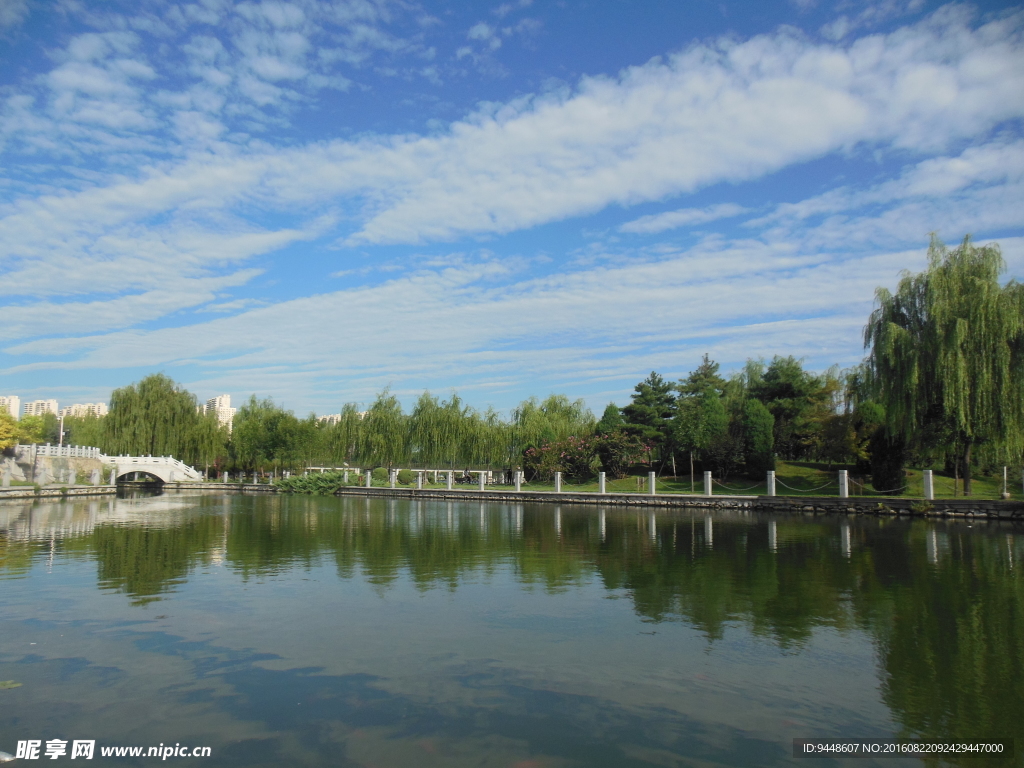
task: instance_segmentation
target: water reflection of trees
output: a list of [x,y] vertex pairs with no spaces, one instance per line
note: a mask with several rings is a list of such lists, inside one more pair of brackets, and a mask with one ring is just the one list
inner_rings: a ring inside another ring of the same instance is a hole
[[487,578],[503,568],[525,585],[559,592],[590,581],[629,594],[639,615],[650,621],[682,621],[700,629],[713,643],[735,623],[795,654],[822,628],[868,632],[878,649],[883,698],[907,735],[934,738],[1024,738],[1024,580],[1019,563],[1024,538],[1003,527],[864,519],[776,520],[742,515],[726,518],[684,513],[653,517],[648,513],[358,499],[280,498],[237,499],[229,507],[219,498],[202,499],[191,512],[162,526],[152,520],[143,525],[97,523],[84,534],[81,525],[66,537],[0,534],[0,574],[17,577],[41,556],[88,556],[97,560],[100,583],[144,602],[172,590],[196,568],[219,560],[245,580],[333,562],[342,579],[362,578],[383,589],[405,577],[422,589],[455,589],[466,579]]

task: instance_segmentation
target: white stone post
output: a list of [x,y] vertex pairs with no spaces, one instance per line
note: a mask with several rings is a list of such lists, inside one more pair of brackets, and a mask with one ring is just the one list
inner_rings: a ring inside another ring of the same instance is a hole
[[90,483],[94,486],[99,486],[101,481],[100,474],[100,470],[94,469],[91,474],[90,479]]
[[417,490],[422,490],[423,486],[423,482],[424,472],[417,472]]
[[598,492],[601,494],[606,494],[606,474],[604,471],[600,471],[598,476],[599,484],[599,488]]
[[555,493],[562,493],[562,472],[555,472]]
[[349,480],[349,471],[350,470],[347,469],[343,470],[343,483],[347,485],[347,484]]
[[766,481],[767,486],[766,495],[773,498],[776,494],[776,482],[775,471],[768,471]]
[[368,488],[372,487],[372,469],[368,468],[365,474],[365,487]]
[[522,481],[523,473],[517,469],[514,473],[514,479],[515,489],[516,493],[521,492],[522,486]]
[[394,489],[396,487],[397,469],[391,469],[389,472],[389,484],[390,488]]
[[486,477],[485,472],[481,471],[478,475],[478,487],[479,491],[485,491],[485,485]]
[[703,475],[704,481],[704,495],[709,496],[713,495],[712,479],[712,475],[711,471],[704,471]]
[[447,490],[453,490],[453,482],[454,470],[447,470],[446,484]]
[[114,486],[116,485],[117,470],[116,465],[111,471],[109,485]]
[[923,471],[924,497],[928,500],[934,500],[934,484],[933,471],[929,469]]
[[848,479],[848,470],[839,470],[838,473],[839,495],[840,498],[849,498]]
[[648,474],[648,494],[652,496],[656,494],[656,475],[654,471],[650,471]]

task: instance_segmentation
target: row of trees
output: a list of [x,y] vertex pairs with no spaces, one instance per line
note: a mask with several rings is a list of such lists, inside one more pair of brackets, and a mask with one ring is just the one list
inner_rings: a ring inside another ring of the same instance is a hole
[[[474,410],[455,394],[445,401],[425,391],[408,414],[391,391],[381,392],[366,412],[345,404],[338,423],[328,425],[312,414],[303,420],[268,399],[251,398],[237,413],[232,434],[199,408],[195,396],[161,374],[114,391],[107,418],[66,419],[67,442],[98,446],[108,453],[174,455],[192,464],[243,469],[321,465],[523,467],[531,477],[547,477],[557,470],[582,480],[601,468],[618,478],[640,463],[677,476],[709,468],[722,478],[741,472],[760,479],[778,458],[855,465],[880,490],[897,490],[904,485],[904,465],[941,463],[970,488],[972,466],[1019,462],[1024,445],[1024,287],[1015,281],[999,284],[1005,266],[997,246],[975,247],[967,237],[954,251],[933,239],[925,272],[904,274],[895,295],[881,288],[865,331],[866,361],[853,369],[810,373],[793,356],[753,361],[727,379],[708,356],[684,379],[673,383],[655,372],[639,383],[625,408],[610,404],[598,421],[582,402],[559,395],[524,401],[506,419],[492,409]],[[57,442],[54,419],[0,420],[0,448],[20,440]]]

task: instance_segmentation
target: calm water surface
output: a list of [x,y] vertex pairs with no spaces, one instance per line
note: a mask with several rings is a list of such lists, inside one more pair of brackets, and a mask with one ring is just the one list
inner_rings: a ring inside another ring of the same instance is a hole
[[[799,519],[749,513],[661,512],[527,505],[182,494],[144,498],[45,504],[0,503],[0,679],[23,683],[0,693],[0,750],[12,752],[21,739],[95,739],[98,745],[188,744],[212,747],[212,758],[167,760],[211,766],[519,767],[839,765],[841,761],[792,759],[794,737],[1013,738],[1024,749],[1024,531],[1004,524],[831,518]],[[159,760],[98,757],[90,764],[153,765]],[[956,765],[1022,765],[1020,758],[952,763]],[[852,766],[920,764],[905,760],[844,762]]]

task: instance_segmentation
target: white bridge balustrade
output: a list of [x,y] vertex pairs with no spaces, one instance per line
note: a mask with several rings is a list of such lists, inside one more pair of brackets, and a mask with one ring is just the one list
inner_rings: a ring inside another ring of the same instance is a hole
[[[36,457],[43,457],[66,458],[89,458],[100,459],[102,456],[100,449],[95,447],[73,446],[55,446],[48,444],[34,446]],[[17,447],[31,450],[33,446],[19,446]]]
[[170,456],[163,457],[143,456],[111,456],[101,455],[97,457],[106,465],[114,467],[115,475],[118,479],[129,473],[140,472],[156,477],[164,482],[199,482],[204,480],[203,473],[184,463]]

